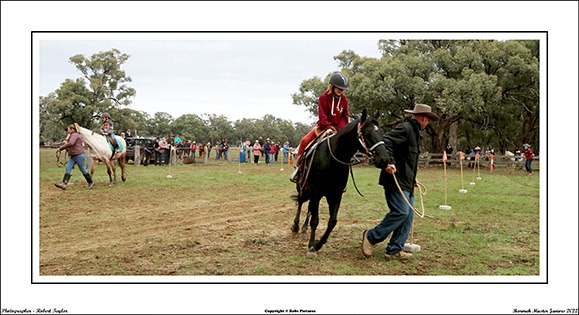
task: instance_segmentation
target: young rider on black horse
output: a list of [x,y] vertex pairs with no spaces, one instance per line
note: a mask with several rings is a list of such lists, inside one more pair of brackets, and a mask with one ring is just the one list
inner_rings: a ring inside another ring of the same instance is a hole
[[348,101],[343,92],[349,90],[349,81],[347,77],[341,73],[335,73],[330,79],[330,84],[328,88],[319,98],[319,105],[318,109],[319,119],[316,126],[301,140],[298,151],[297,158],[297,166],[289,179],[295,183],[299,182],[304,168],[302,155],[308,144],[314,140],[318,135],[331,128],[335,133],[344,126],[349,123],[349,110]]

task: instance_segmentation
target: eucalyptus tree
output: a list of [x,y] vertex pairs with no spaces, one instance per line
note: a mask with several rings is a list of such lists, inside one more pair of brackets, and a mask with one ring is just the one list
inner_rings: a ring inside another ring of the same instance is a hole
[[130,105],[137,91],[126,84],[132,81],[121,68],[130,56],[115,49],[94,54],[88,58],[81,54],[70,57],[69,61],[80,71],[82,77],[74,79],[66,79],[54,93],[56,97],[51,99],[46,108],[48,112],[59,120],[60,128],[76,122],[88,128],[95,128],[102,113]]

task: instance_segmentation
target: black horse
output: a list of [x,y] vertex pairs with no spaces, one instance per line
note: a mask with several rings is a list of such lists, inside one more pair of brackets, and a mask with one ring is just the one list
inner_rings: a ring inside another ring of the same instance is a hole
[[[364,108],[361,118],[353,121],[346,125],[334,135],[319,143],[315,149],[309,149],[312,153],[305,162],[308,167],[305,171],[306,175],[305,182],[297,184],[298,195],[294,195],[293,199],[298,203],[297,213],[291,231],[298,233],[302,204],[309,200],[308,211],[308,219],[311,214],[310,225],[311,229],[307,257],[315,257],[317,252],[327,241],[329,235],[337,223],[337,216],[343,193],[346,187],[349,174],[350,160],[358,150],[374,157],[375,166],[379,168],[385,168],[387,152],[382,140],[383,132],[377,120],[368,116]],[[322,197],[326,197],[329,208],[330,216],[327,229],[321,239],[316,241],[315,234],[319,221],[319,203]],[[304,233],[307,228],[307,218],[304,227]]]

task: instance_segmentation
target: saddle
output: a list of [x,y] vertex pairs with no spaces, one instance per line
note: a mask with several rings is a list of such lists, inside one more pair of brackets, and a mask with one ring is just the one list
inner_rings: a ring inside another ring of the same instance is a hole
[[105,137],[107,137],[110,143],[113,147],[113,149],[118,147],[116,143],[116,139],[115,139],[109,134],[105,135]]
[[307,145],[297,162],[297,178],[293,177],[291,180],[301,186],[305,183],[309,173],[309,167],[310,165],[317,147],[321,142],[326,140],[329,137],[335,136],[335,131],[331,129],[326,129],[328,130],[318,132],[319,129],[316,129],[317,136]]

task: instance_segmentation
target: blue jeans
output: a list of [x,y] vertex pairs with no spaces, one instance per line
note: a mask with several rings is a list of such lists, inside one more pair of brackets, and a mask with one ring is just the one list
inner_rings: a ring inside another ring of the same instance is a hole
[[83,175],[88,173],[88,172],[85,167],[85,164],[86,154],[84,153],[76,155],[72,156],[71,155],[66,166],[65,171],[66,174],[71,174],[71,172],[75,164],[78,164],[79,168],[79,169]]
[[157,152],[159,151],[154,150],[154,164],[155,166],[164,164],[163,163],[162,158],[163,157],[163,153]]
[[286,164],[288,163],[288,160],[289,152],[283,152],[284,158],[283,163]]
[[527,159],[525,162],[525,167],[527,171],[527,172],[532,173],[531,164],[533,160],[532,157],[531,159]]
[[275,155],[274,153],[270,153],[270,160],[271,164],[275,164]]
[[269,164],[270,164],[270,154],[269,152],[265,152],[265,161],[266,165]]
[[[368,230],[367,237],[371,244],[376,244],[383,241],[392,233],[392,236],[386,248],[386,254],[395,254],[403,250],[406,241],[409,235],[412,225],[414,215],[414,211],[410,208],[400,193],[399,191],[391,194],[385,193],[386,200],[390,211],[385,217],[382,222],[372,229]],[[410,193],[406,191],[402,191],[410,203],[414,206],[414,196],[410,197]]]

